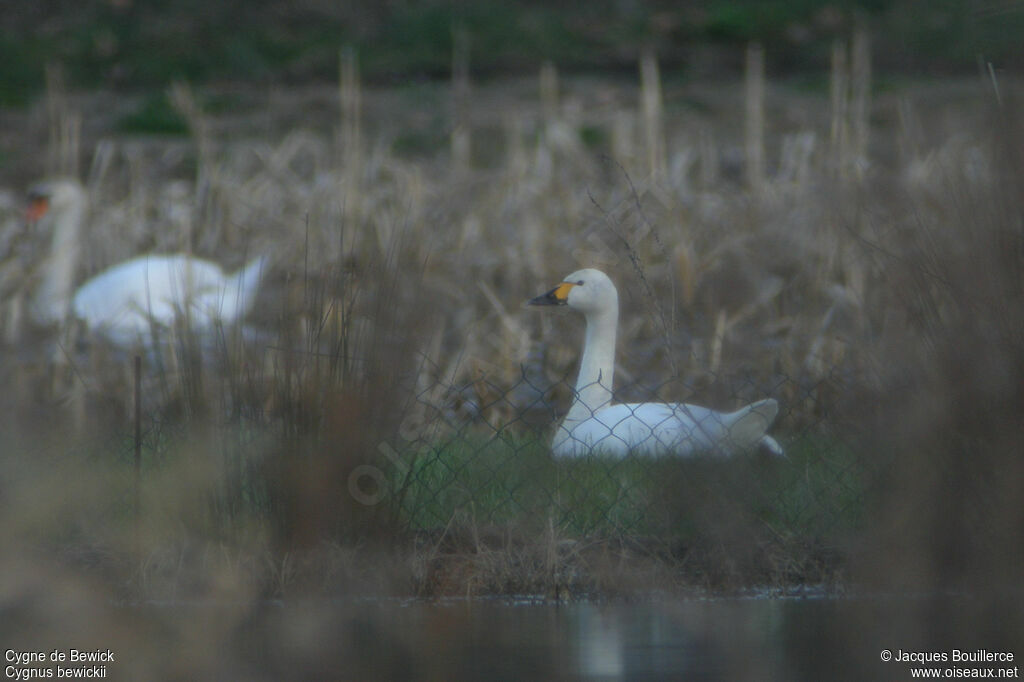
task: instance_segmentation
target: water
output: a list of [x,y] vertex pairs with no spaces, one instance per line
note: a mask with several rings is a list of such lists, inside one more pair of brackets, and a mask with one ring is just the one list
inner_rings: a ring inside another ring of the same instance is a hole
[[[7,676],[36,668],[56,674],[61,668],[49,658],[51,652],[78,650],[111,651],[112,659],[100,666],[110,680],[393,680],[458,682],[464,680],[912,680],[913,663],[881,660],[884,651],[943,654],[951,659],[953,651],[1013,653],[1014,661],[955,665],[981,673],[1006,669],[1019,679],[1019,656],[1024,654],[1024,600],[1019,592],[986,599],[957,595],[881,595],[835,598],[805,590],[799,598],[763,593],[740,598],[648,597],[635,600],[559,603],[530,599],[490,599],[434,601],[364,598],[263,601],[242,597],[235,602],[207,601],[115,605],[72,590],[54,593],[29,591],[0,601],[0,642],[7,653],[45,652],[46,663],[12,665]],[[955,667],[947,661],[937,667],[942,674]]]
[[278,603],[264,605],[234,637],[236,657],[221,656],[209,676],[253,679],[538,680],[675,680],[910,679],[910,663],[880,661],[881,651],[1002,650],[1024,655],[1020,609],[958,597],[930,599],[908,597],[836,598],[759,598],[686,599],[670,598],[627,602],[554,604],[531,600],[458,600],[439,602],[370,600],[344,603]]

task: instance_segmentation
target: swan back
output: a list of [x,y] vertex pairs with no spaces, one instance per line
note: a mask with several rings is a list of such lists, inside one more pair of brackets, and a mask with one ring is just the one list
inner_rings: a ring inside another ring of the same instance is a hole
[[774,399],[763,399],[727,414],[700,406],[681,403],[631,403],[611,405],[596,411],[587,418],[576,421],[567,418],[560,426],[552,444],[553,453],[558,456],[574,457],[592,454],[619,457],[630,455],[652,456],[665,455],[687,456],[697,454],[730,455],[751,451],[763,445],[774,454],[782,455],[781,448],[765,433],[777,414],[778,406]]
[[151,333],[152,325],[170,326],[179,318],[185,317],[193,330],[201,332],[219,323],[229,324],[241,317],[251,308],[267,257],[256,258],[237,273],[226,275],[217,264],[184,254],[143,256],[113,266],[85,283],[75,295],[73,305],[75,315],[93,329],[125,346]]

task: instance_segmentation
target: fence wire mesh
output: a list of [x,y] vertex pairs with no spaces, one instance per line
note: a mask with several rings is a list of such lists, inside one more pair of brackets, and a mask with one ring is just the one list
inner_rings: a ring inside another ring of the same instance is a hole
[[[539,366],[455,383],[420,367],[388,387],[391,403],[375,403],[375,374],[363,369],[349,377],[324,375],[316,353],[303,354],[296,368],[264,373],[239,371],[266,348],[243,347],[222,374],[215,363],[176,384],[165,377],[142,381],[141,412],[136,414],[128,382],[106,396],[82,395],[87,425],[63,457],[85,463],[104,478],[94,486],[105,491],[100,518],[188,526],[203,535],[231,536],[246,528],[260,527],[284,548],[323,540],[346,543],[400,536],[429,542],[456,532],[555,536],[565,542],[614,541],[713,570],[694,557],[715,554],[719,565],[738,562],[739,581],[826,579],[846,538],[861,527],[873,478],[872,465],[830,414],[846,389],[842,372],[810,379],[737,372],[708,381],[663,380],[653,386],[631,376],[606,397],[616,405],[611,412],[577,404],[575,417],[591,428],[584,434],[564,420],[581,395],[567,378],[551,380]],[[680,397],[686,402],[653,409]],[[143,374],[155,372],[146,361]]]
[[[484,380],[475,384],[446,388],[439,401],[436,385],[420,393],[408,419],[420,426],[412,438],[388,449],[392,502],[404,523],[416,529],[443,526],[462,514],[482,523],[503,523],[519,517],[542,517],[580,534],[676,535],[702,525],[697,517],[714,509],[720,514],[746,515],[778,534],[800,533],[817,536],[854,522],[862,501],[862,485],[852,453],[824,428],[805,428],[802,433],[780,435],[786,455],[780,458],[759,441],[737,453],[723,414],[684,404],[657,416],[663,421],[648,425],[643,409],[633,402],[607,419],[599,409],[591,414],[615,455],[601,450],[602,435],[585,441],[568,434],[560,424],[562,416],[550,395],[574,395],[568,383],[537,382],[524,374],[520,381],[508,387]],[[676,441],[651,449],[645,437],[637,439],[640,449],[624,448],[622,420],[634,429],[675,430]],[[582,446],[573,450],[585,456],[552,456],[551,443],[559,431]],[[619,392],[651,398],[660,393],[633,386]],[[753,415],[762,430],[770,426],[770,417]],[[785,406],[780,421],[787,423]]]
[[[421,387],[404,408],[401,421],[381,433],[362,433],[358,441],[319,436],[313,449],[339,461],[334,488],[411,531],[437,529],[463,519],[486,525],[542,519],[575,534],[676,536],[699,531],[728,518],[756,524],[779,538],[795,535],[817,538],[855,526],[862,512],[866,471],[849,443],[822,421],[807,418],[805,409],[820,387],[801,388],[793,381],[770,387],[779,397],[779,413],[753,414],[755,438],[751,441],[749,425],[742,444],[734,438],[728,422],[756,396],[770,395],[753,382],[739,387],[722,413],[683,403],[658,411],[654,423],[644,409],[671,392],[673,381],[652,390],[633,383],[614,394],[620,411],[593,410],[588,416],[600,435],[571,435],[562,421],[575,392],[570,383],[536,378],[525,373],[510,386],[485,379],[459,385],[434,382]],[[130,488],[136,448],[141,447],[142,481],[184,458],[198,458],[218,475],[210,500],[216,515],[275,514],[272,489],[283,485],[266,461],[269,453],[300,468],[312,450],[307,442],[282,443],[281,431],[269,417],[245,416],[204,427],[201,439],[178,418],[154,411],[141,415],[140,443],[128,427],[74,447],[94,459],[104,451],[125,485],[124,506],[134,504]],[[570,457],[552,453],[552,440],[574,440]],[[341,430],[365,431],[371,425],[357,421],[336,425]],[[777,439],[784,454],[777,454],[760,439],[762,433]],[[651,430],[647,436],[637,437],[638,428]]]

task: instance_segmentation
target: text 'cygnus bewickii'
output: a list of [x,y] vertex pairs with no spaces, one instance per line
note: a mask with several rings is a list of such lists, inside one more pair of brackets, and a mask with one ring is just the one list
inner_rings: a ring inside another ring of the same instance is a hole
[[61,323],[69,316],[80,319],[91,329],[124,346],[149,338],[154,325],[168,327],[185,314],[192,329],[201,333],[219,324],[230,324],[246,314],[253,302],[267,259],[261,256],[249,262],[237,273],[227,274],[215,263],[185,254],[158,255],[149,254],[120,263],[96,275],[75,291],[74,282],[82,230],[88,206],[86,193],[75,180],[55,180],[39,184],[31,190],[30,220],[50,223],[52,238],[50,253],[43,267],[43,276],[32,302],[32,314],[41,323]]
[[776,455],[783,455],[782,447],[765,432],[776,417],[778,406],[774,399],[760,400],[729,414],[698,406],[681,403],[637,403],[613,404],[613,382],[618,314],[618,296],[614,283],[602,272],[595,269],[583,269],[569,275],[554,289],[529,301],[530,305],[566,305],[584,314],[586,321],[584,348],[572,406],[553,439],[552,450],[556,456],[582,456],[590,453],[623,457],[630,453],[645,455],[689,455],[699,453],[731,454],[755,449],[761,445]]

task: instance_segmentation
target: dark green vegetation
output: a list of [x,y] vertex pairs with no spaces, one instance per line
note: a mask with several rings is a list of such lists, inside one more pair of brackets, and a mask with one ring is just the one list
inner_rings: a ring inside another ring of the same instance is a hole
[[464,44],[471,53],[476,75],[532,72],[546,59],[568,69],[632,70],[639,49],[652,46],[666,64],[683,73],[734,73],[739,63],[730,47],[756,39],[770,47],[772,65],[785,72],[826,66],[832,39],[848,33],[856,15],[869,23],[874,35],[876,56],[885,70],[973,70],[979,57],[1005,68],[1020,61],[1019,37],[1024,29],[1024,14],[1015,3],[987,6],[961,0],[918,2],[913,0],[771,1],[752,0],[702,3],[653,2],[515,3],[506,1],[382,3],[364,0],[334,3],[269,0],[210,2],[187,0],[141,2],[9,0],[0,19],[0,103],[24,103],[42,90],[45,65],[62,63],[74,88],[162,88],[175,79],[204,84],[225,81],[293,84],[334,79],[341,46],[355,47],[369,83],[447,76],[456,44]]
[[188,131],[185,119],[174,109],[166,96],[162,94],[148,97],[138,105],[134,111],[123,116],[118,123],[118,130],[123,133],[142,133],[164,135],[184,135]]

